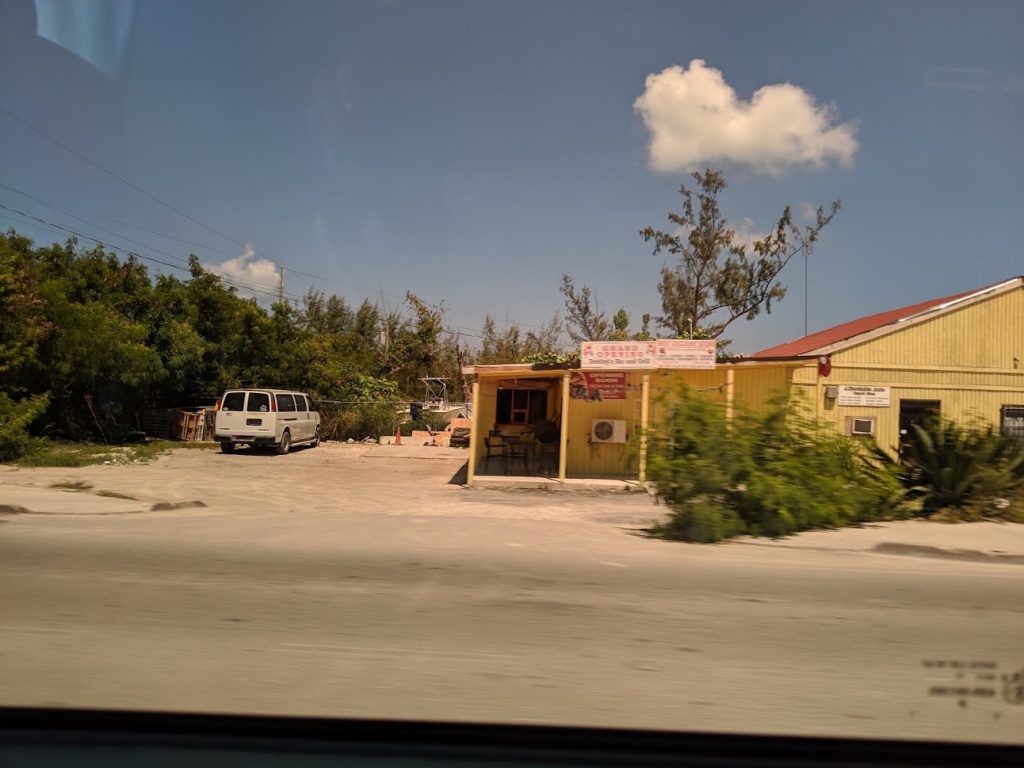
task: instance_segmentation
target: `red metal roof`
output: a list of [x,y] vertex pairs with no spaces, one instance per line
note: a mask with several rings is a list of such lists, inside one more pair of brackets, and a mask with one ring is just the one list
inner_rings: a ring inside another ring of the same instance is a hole
[[994,285],[927,301],[916,304],[871,315],[854,320],[754,353],[750,358],[776,358],[793,357],[807,354],[818,348],[834,344],[897,322],[904,319],[954,300],[980,293],[1005,283],[1001,282]]

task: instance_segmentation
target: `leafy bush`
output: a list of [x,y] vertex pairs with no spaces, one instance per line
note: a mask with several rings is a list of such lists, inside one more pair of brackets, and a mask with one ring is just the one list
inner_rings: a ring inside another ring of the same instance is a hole
[[401,434],[404,436],[410,436],[414,430],[423,431],[428,431],[428,428],[438,431],[443,431],[449,427],[449,420],[442,414],[429,411],[421,411],[419,419],[407,421],[401,424]]
[[28,431],[29,425],[45,411],[49,402],[49,397],[45,394],[16,401],[4,393],[0,393],[0,461],[8,461],[20,458],[37,450],[43,441],[30,435]]
[[901,486],[891,468],[867,462],[861,445],[805,418],[781,400],[773,403],[765,412],[758,414],[739,409],[732,420],[726,419],[724,408],[684,388],[670,406],[670,413],[662,429],[650,437],[650,475],[658,496],[672,508],[669,521],[651,530],[661,537],[708,543],[738,535],[781,536],[812,528],[828,528],[903,515]]
[[948,420],[932,420],[922,425],[911,425],[897,471],[909,497],[916,500],[921,514],[927,516],[943,513],[949,519],[976,520],[988,517],[1015,519],[1024,516],[1024,441],[999,434],[989,425],[958,425]]
[[345,407],[331,407],[326,404],[321,404],[321,433],[324,439],[333,440],[362,440],[368,437],[376,439],[383,435],[394,434],[397,416],[392,405],[372,403]]

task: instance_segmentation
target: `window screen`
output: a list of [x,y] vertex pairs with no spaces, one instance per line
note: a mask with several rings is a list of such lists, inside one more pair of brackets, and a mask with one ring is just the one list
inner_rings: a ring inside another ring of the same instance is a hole
[[498,392],[496,414],[496,422],[500,424],[526,424],[535,423],[546,418],[547,410],[547,390],[540,390],[503,389]]
[[1018,405],[1008,405],[1002,407],[1001,420],[1001,431],[1005,435],[1024,439],[1024,406]]

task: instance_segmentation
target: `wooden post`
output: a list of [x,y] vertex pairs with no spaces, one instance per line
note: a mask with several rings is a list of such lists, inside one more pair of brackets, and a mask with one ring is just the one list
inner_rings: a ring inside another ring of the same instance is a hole
[[638,481],[642,483],[646,481],[648,445],[649,413],[650,374],[645,372],[642,377],[641,391],[640,436]]
[[480,428],[481,421],[479,404],[480,398],[480,381],[478,377],[472,382],[471,397],[471,422],[469,452],[467,468],[467,486],[472,486],[475,478],[477,459],[477,449],[481,441]]
[[569,411],[570,395],[570,373],[566,372],[563,377],[562,381],[559,456],[558,477],[559,481],[565,481],[567,473],[567,456]]
[[726,389],[726,414],[727,422],[731,422],[734,415],[735,389],[735,369],[730,365],[726,370],[726,381],[725,385]]

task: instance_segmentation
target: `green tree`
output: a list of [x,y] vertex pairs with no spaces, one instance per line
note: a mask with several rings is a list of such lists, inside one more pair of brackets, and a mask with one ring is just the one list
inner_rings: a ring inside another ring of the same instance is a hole
[[772,303],[785,297],[786,289],[779,281],[780,274],[793,257],[811,247],[817,240],[822,229],[829,224],[840,209],[840,201],[835,201],[828,212],[819,207],[814,223],[802,229],[793,223],[790,207],[786,207],[770,232],[763,238],[753,243],[752,253],[740,242],[721,211],[717,197],[727,186],[723,173],[711,168],[693,174],[697,189],[681,186],[682,212],[667,214],[673,228],[666,233],[649,226],[639,232],[645,242],[653,242],[655,255],[667,253],[676,259],[676,264],[662,266],[659,287],[663,314],[657,318],[659,323],[677,337],[719,338],[729,325],[740,318],[753,319],[763,310],[770,313]]
[[406,292],[406,303],[411,311],[411,317],[394,312],[385,318],[383,325],[387,340],[381,366],[384,377],[395,381],[404,393],[412,395],[421,390],[420,377],[435,376],[439,362],[441,349],[440,337],[443,330],[443,309],[429,305],[412,292]]
[[45,301],[38,291],[33,269],[33,257],[31,241],[10,231],[7,235],[0,234],[0,378],[8,392],[25,391],[32,370],[37,367],[39,346],[51,330],[44,320]]
[[577,290],[573,277],[564,273],[560,290],[565,299],[566,329],[570,337],[574,342],[607,340],[613,328],[599,307],[588,285]]
[[640,331],[639,331],[633,335],[633,339],[639,341],[645,341],[652,340],[653,336],[650,332],[650,325],[651,317],[650,313],[644,313],[642,316],[642,323]]
[[609,340],[618,341],[624,341],[630,338],[628,330],[630,322],[630,317],[624,308],[620,308],[613,317],[612,322],[613,326],[613,330],[609,335]]
[[482,332],[482,339],[480,349],[472,358],[475,364],[494,364],[523,362],[527,358],[541,356],[557,352],[562,324],[557,312],[547,323],[534,329],[524,332],[517,323],[511,323],[502,331],[498,330],[495,320],[489,315],[485,317]]

